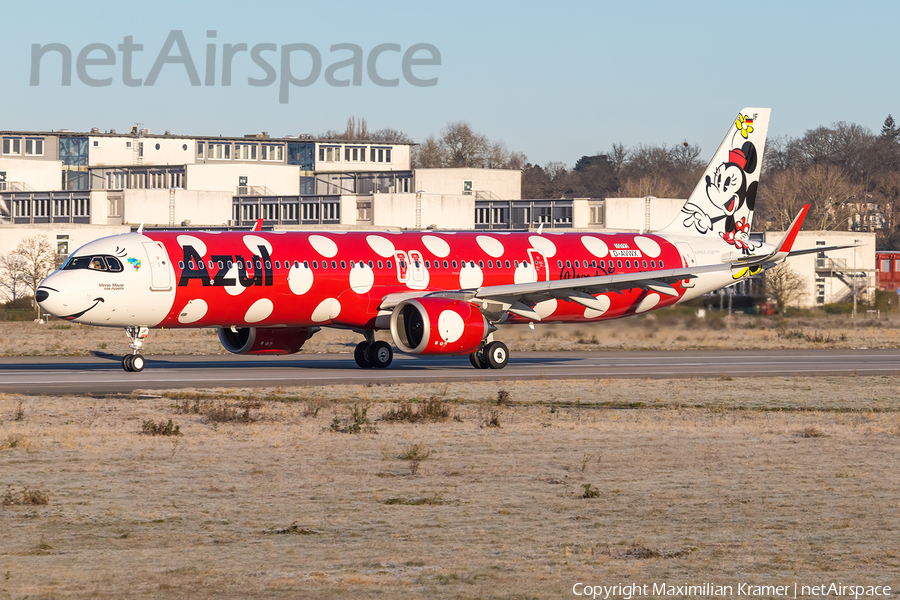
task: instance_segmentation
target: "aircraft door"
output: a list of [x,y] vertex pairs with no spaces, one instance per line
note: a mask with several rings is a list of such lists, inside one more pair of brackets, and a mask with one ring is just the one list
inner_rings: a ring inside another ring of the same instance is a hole
[[405,252],[401,251],[396,251],[394,255],[397,263],[398,282],[407,282],[409,279],[410,272],[409,258]]
[[410,261],[410,268],[412,272],[412,279],[415,281],[423,281],[425,278],[425,271],[424,262],[421,253],[417,250],[412,250],[408,253]]
[[[677,242],[676,246],[682,258],[683,267],[688,268],[696,266],[696,260],[692,249],[689,244],[682,242]],[[686,279],[682,281],[682,287],[687,288],[691,288],[695,285],[692,279]]]
[[536,282],[549,281],[549,267],[546,258],[540,250],[531,248],[526,251],[527,252],[536,272]]
[[172,289],[171,280],[172,275],[167,253],[159,242],[144,242],[143,245],[147,253],[151,276],[151,291],[168,291]]

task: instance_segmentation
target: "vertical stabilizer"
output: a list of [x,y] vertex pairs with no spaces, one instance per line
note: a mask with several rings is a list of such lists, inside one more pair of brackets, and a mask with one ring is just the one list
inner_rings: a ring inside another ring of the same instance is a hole
[[659,233],[699,235],[720,237],[745,253],[752,249],[749,234],[752,220],[771,108],[744,108],[730,125],[728,132],[677,218]]

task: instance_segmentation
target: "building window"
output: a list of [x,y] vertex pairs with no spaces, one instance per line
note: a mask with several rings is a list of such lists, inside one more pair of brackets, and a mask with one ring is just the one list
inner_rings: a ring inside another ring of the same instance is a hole
[[217,144],[209,143],[208,157],[209,159],[222,160],[231,160],[231,144]]
[[66,257],[69,253],[69,238],[68,234],[57,234],[57,255],[61,257]]
[[283,161],[283,146],[267,145],[262,145],[261,159],[264,161]]
[[895,271],[896,271],[900,272],[900,259],[899,259],[895,261]]
[[889,259],[881,259],[880,262],[880,271],[883,272],[890,272],[891,268],[891,260]]
[[3,138],[3,155],[21,155],[21,138]]
[[30,138],[25,140],[25,154],[28,155],[39,156],[43,156],[44,153],[43,148],[44,142],[43,138]]
[[235,160],[257,160],[258,146],[255,144],[236,144],[235,149]]
[[205,143],[203,142],[198,142],[197,145],[197,158],[203,158],[205,154]]

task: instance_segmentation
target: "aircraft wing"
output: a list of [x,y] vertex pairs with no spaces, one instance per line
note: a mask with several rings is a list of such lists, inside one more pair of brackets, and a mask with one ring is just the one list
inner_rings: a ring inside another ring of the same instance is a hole
[[641,288],[674,297],[679,295],[673,284],[682,280],[696,278],[699,274],[714,272],[731,272],[760,266],[767,268],[781,262],[791,254],[792,247],[809,207],[807,204],[795,218],[784,237],[770,254],[742,256],[724,263],[647,272],[630,273],[551,281],[481,287],[473,290],[459,290],[455,295],[463,294],[473,301],[481,300],[485,303],[499,303],[503,310],[534,320],[541,320],[532,307],[538,302],[554,298],[572,301],[589,308],[603,311],[603,304],[594,296],[604,293],[617,292],[627,289]]

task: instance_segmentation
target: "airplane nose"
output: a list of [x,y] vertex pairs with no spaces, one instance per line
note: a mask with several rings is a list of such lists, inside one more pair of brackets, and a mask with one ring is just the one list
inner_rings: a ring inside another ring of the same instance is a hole
[[38,289],[35,294],[35,298],[38,303],[40,303],[48,299],[50,294],[46,289]]

